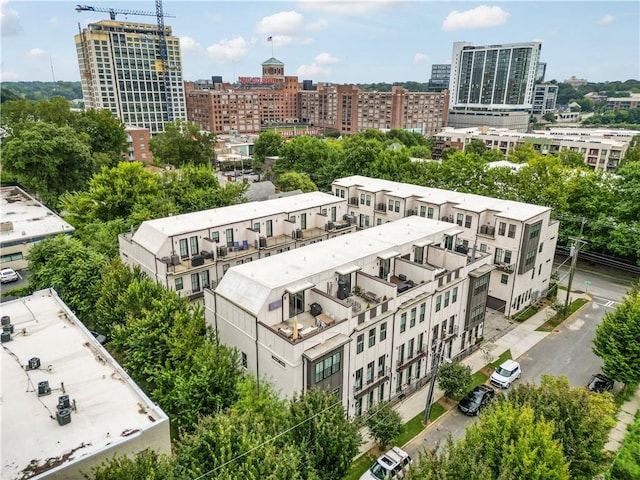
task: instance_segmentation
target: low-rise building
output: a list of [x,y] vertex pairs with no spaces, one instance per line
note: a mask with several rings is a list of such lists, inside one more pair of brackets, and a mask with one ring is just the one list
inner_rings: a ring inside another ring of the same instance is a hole
[[532,110],[532,114],[537,115],[543,115],[548,112],[553,112],[556,108],[556,102],[559,87],[555,84],[545,83],[535,84]]
[[511,130],[484,128],[476,128],[458,129],[448,128],[435,135],[433,152],[434,158],[439,158],[443,149],[449,147],[462,149],[473,139],[479,139],[485,142],[487,148],[499,150],[508,157],[511,151],[518,146],[527,143],[531,144],[536,151],[542,155],[557,154],[562,151],[572,151],[582,155],[586,164],[594,169],[611,172],[615,171],[626,153],[632,137],[622,131],[618,137],[612,131],[602,130],[557,129],[536,131],[532,133],[524,133]]
[[628,110],[632,108],[638,108],[640,105],[640,93],[632,93],[626,97],[610,97],[606,99],[606,108],[609,110]]
[[318,388],[334,392],[342,401],[350,416],[362,414],[376,402],[401,398],[430,379],[436,347],[441,345],[446,358],[463,357],[483,331],[493,257],[489,252],[462,253],[454,249],[461,229],[449,223],[413,216],[229,269],[215,290],[207,289],[204,296],[206,320],[216,330],[222,342],[239,349],[243,366],[258,377],[270,379],[286,397]]
[[351,232],[355,229],[354,219],[345,217],[347,211],[346,200],[322,192],[313,192],[304,194],[263,201],[257,201],[147,221],[143,222],[136,232],[119,236],[120,256],[123,262],[131,266],[139,266],[150,278],[163,285],[193,299],[201,297],[205,288],[214,288],[230,267]]
[[165,413],[148,398],[57,295],[54,290],[37,291],[32,295],[2,304],[2,347],[1,351],[2,399],[0,403],[2,450],[1,477],[5,479],[24,479],[81,480],[89,477],[93,467],[116,456],[135,455],[147,448],[166,455],[171,453],[169,420]]
[[28,252],[33,245],[46,238],[60,234],[70,234],[75,230],[72,226],[22,189],[16,186],[1,186],[0,191],[0,209],[1,213],[0,232],[0,267],[8,267],[16,269],[22,269],[28,266],[27,258]]
[[479,254],[490,254],[496,269],[491,273],[487,305],[510,316],[520,311],[547,292],[553,264],[559,223],[551,218],[551,209],[547,207],[500,199],[360,176],[352,176],[334,180],[332,186],[334,194],[339,197],[348,199],[349,214],[356,218],[357,225],[361,228],[392,222],[405,217],[418,216],[457,224],[456,236],[451,235],[444,244],[444,248],[453,248],[460,252],[470,253],[472,257]]
[[124,129],[127,136],[127,151],[124,157],[129,161],[135,161],[147,163],[153,163],[153,155],[150,149],[149,143],[151,138],[150,131],[148,128],[128,126]]

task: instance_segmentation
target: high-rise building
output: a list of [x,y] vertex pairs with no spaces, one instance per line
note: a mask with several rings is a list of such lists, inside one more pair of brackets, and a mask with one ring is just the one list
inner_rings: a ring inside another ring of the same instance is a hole
[[169,70],[165,72],[159,53],[160,36],[157,25],[109,20],[104,20],[89,25],[75,37],[85,108],[108,109],[126,125],[148,128],[152,134],[162,132],[167,121],[186,118],[179,38],[172,36],[171,27],[165,26],[165,33]]
[[464,42],[455,42],[453,48],[450,85],[450,104],[449,125],[456,127],[482,126],[505,127],[523,131],[528,128],[529,116],[533,102],[533,93],[541,47],[541,42],[531,42],[499,45],[477,46]]
[[451,69],[451,64],[432,64],[431,77],[428,83],[428,87],[429,91],[435,92],[439,92],[445,90],[449,88],[450,75]]
[[556,84],[546,83],[535,84],[532,112],[535,115],[543,115],[548,112],[554,111],[556,107],[557,96],[559,87]]

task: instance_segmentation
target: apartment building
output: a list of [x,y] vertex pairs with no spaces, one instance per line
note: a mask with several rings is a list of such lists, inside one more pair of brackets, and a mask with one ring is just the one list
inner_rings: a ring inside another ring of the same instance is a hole
[[149,129],[145,128],[128,126],[124,128],[127,136],[127,150],[124,156],[129,161],[135,161],[147,163],[153,163],[153,156],[149,144],[151,137]]
[[222,342],[238,349],[243,367],[260,378],[267,378],[277,386],[281,395],[287,397],[316,388],[333,391],[342,401],[350,416],[362,415],[376,402],[401,398],[430,379],[434,356],[441,347],[446,358],[463,357],[483,331],[490,274],[494,268],[491,253],[478,251],[474,257],[454,250],[461,229],[455,224],[413,216],[229,269],[215,290],[207,289],[204,296],[206,321],[216,330]]
[[229,268],[351,232],[355,230],[355,219],[347,216],[346,201],[325,193],[314,192],[269,200],[252,202],[146,221],[135,232],[118,236],[121,261],[131,267],[138,266],[151,279],[192,299],[201,298],[205,288],[214,288],[223,277]]
[[552,270],[559,223],[551,218],[551,209],[547,207],[390,181],[360,176],[352,176],[335,180],[332,185],[334,195],[348,200],[349,214],[354,217],[359,228],[380,225],[410,216],[417,216],[457,224],[456,236],[450,235],[444,246],[466,254],[473,258],[479,254],[489,254],[496,268],[491,273],[490,278],[487,306],[502,312],[507,316],[512,316],[546,293]]
[[165,33],[169,70],[165,71],[158,54],[160,38],[157,25],[109,20],[103,20],[89,25],[75,36],[75,40],[85,107],[109,110],[126,125],[148,128],[153,135],[164,131],[164,124],[168,121],[186,118],[186,113],[179,38],[172,35],[171,27],[165,26]]
[[2,304],[1,365],[3,393],[0,405],[2,449],[0,475],[4,479],[82,480],[89,477],[94,467],[123,455],[134,456],[147,449],[163,454],[171,455],[169,418],[133,381],[51,288]]
[[607,110],[627,110],[633,108],[638,108],[640,105],[640,93],[632,93],[627,97],[608,97],[606,100],[606,106]]
[[515,131],[502,129],[480,128],[459,129],[447,128],[434,136],[434,157],[438,158],[444,148],[450,147],[462,149],[473,139],[480,139],[490,148],[502,151],[507,157],[514,148],[525,143],[531,144],[535,151],[543,155],[560,153],[562,151],[572,151],[583,155],[585,164],[596,170],[614,172],[624,157],[632,139],[622,131],[616,136],[612,131],[561,129],[543,130],[532,133],[523,133]]
[[532,109],[534,86],[537,74],[541,47],[541,42],[530,42],[483,46],[476,46],[466,42],[454,42],[452,56],[450,84],[449,119],[449,126],[463,128],[474,126],[508,127],[520,131],[526,131],[529,123],[529,113]]
[[558,85],[542,83],[540,84],[536,84],[534,88],[534,93],[532,110],[532,114],[537,115],[543,115],[548,112],[555,111],[558,91]]
[[0,191],[0,209],[1,213],[0,226],[0,267],[5,268],[22,269],[28,266],[28,252],[36,244],[46,238],[62,234],[71,235],[75,229],[68,223],[48,208],[26,192],[17,186],[1,186]]
[[434,92],[438,92],[449,89],[449,85],[451,69],[451,64],[433,64],[431,70],[431,76],[428,83],[428,90]]

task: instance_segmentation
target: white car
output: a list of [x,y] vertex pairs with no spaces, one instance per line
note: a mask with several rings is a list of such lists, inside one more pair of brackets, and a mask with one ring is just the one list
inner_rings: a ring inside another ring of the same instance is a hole
[[13,282],[19,280],[18,274],[11,268],[4,268],[0,270],[0,282],[4,284],[4,283],[8,283]]
[[516,380],[521,377],[521,371],[520,364],[513,360],[506,360],[493,372],[490,378],[490,383],[501,388],[507,388]]
[[360,480],[395,480],[404,478],[405,474],[412,460],[409,454],[398,447],[393,447],[377,459],[375,463],[360,477]]

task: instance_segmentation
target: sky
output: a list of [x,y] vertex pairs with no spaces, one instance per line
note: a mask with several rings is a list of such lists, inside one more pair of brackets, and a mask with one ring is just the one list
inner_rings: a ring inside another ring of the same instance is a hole
[[[282,1],[165,1],[163,11],[176,17],[164,19],[181,42],[184,80],[198,80],[220,74],[225,81],[234,81],[239,76],[261,76],[261,63],[273,55],[285,64],[285,74],[316,82],[353,83],[428,81],[433,63],[450,63],[453,41],[466,41],[478,45],[542,41],[541,61],[548,63],[546,80],[564,80],[574,75],[595,82],[640,79],[640,5],[639,1],[495,1],[491,2],[371,0],[365,2],[316,0]],[[0,0],[1,33],[0,81],[61,80],[76,81],[80,78],[74,40],[79,28],[109,17],[108,13],[74,11],[76,4],[155,12],[155,1],[87,0],[57,1]],[[119,20],[154,23],[156,16],[118,15]]]

